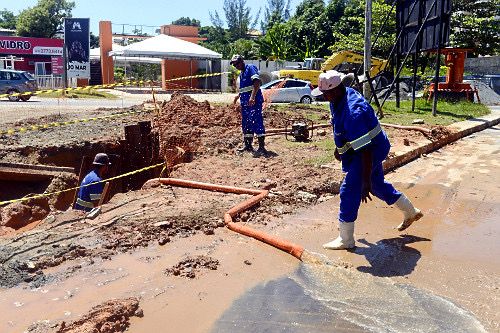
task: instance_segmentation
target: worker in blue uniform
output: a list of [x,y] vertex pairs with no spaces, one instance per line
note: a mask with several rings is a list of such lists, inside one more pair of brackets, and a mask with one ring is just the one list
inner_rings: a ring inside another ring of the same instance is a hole
[[104,187],[104,185],[102,181],[104,176],[106,175],[111,164],[108,155],[104,153],[98,153],[95,157],[93,163],[94,168],[84,178],[80,186],[77,199],[74,207],[75,209],[89,212],[99,204]]
[[[256,66],[251,64],[245,64],[243,57],[240,55],[234,55],[229,63],[240,71],[239,80],[239,93],[234,100],[234,104],[240,99],[242,122],[243,139],[244,143],[242,147],[238,148],[238,152],[253,152],[255,157],[267,156],[268,152],[265,148],[265,129],[263,119],[262,111],[264,100],[263,95],[260,89],[261,83],[259,72]],[[254,135],[258,138],[258,149],[254,152],[252,144]]]
[[377,118],[373,109],[360,93],[354,89],[344,86],[343,82],[348,76],[333,70],[320,74],[317,88],[311,93],[315,96],[323,95],[324,99],[330,102],[334,139],[336,147],[335,154],[336,158],[342,162],[342,169],[346,174],[340,189],[339,234],[338,238],[322,246],[328,249],[346,249],[355,247],[354,232],[354,222],[356,221],[361,201],[366,202],[371,199],[370,193],[384,201],[389,205],[395,205],[404,213],[404,221],[396,228],[401,232],[423,216],[422,212],[413,206],[410,200],[402,193],[396,190],[389,182],[385,181],[382,163],[388,155],[390,148],[390,143]]

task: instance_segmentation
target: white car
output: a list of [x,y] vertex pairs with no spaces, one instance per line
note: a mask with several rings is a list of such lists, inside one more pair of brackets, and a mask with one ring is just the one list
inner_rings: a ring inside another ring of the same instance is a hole
[[309,104],[314,100],[310,92],[314,89],[310,82],[291,78],[282,78],[260,86],[266,102],[300,103]]

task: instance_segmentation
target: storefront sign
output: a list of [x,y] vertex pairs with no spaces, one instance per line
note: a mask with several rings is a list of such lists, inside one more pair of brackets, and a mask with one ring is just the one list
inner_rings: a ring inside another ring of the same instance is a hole
[[90,49],[90,40],[89,19],[74,18],[65,19],[65,42],[67,53],[67,72],[68,78],[74,77],[83,78],[90,78],[90,59],[89,55]]
[[57,56],[52,56],[51,58],[51,62],[52,74],[57,75],[63,75],[64,73],[64,64],[63,57]]
[[40,38],[18,37],[8,37],[0,36],[0,54],[15,55],[34,55],[63,56],[63,40],[59,39]]

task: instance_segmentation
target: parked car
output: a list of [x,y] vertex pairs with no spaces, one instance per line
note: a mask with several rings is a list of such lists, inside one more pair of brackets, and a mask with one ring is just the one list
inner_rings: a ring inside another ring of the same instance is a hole
[[[35,78],[28,72],[24,71],[20,71],[12,70],[0,69],[0,94],[8,94],[19,93],[32,92],[37,90],[37,86]],[[31,96],[9,96],[9,101],[18,101],[20,100],[25,101],[29,100]]]
[[301,103],[310,104],[313,100],[311,93],[313,87],[309,81],[300,80],[291,78],[284,78],[275,80],[263,85],[261,88],[266,101],[275,102]]

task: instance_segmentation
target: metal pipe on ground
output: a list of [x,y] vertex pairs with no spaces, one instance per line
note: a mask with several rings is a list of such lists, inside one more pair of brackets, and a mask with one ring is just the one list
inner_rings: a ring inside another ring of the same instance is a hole
[[411,126],[397,125],[393,124],[381,123],[382,126],[394,128],[398,129],[409,130],[413,130],[418,131],[424,134],[430,135],[432,131],[433,130],[422,127],[416,126]]
[[237,205],[226,212],[224,216],[224,221],[228,229],[253,238],[277,248],[292,255],[300,260],[304,251],[304,247],[254,229],[233,222],[233,217],[254,206],[267,196],[270,191],[264,190],[257,190],[221,185],[171,178],[160,178],[158,179],[152,179],[148,182],[158,181],[162,184],[197,189],[228,193],[253,195],[253,197]]

